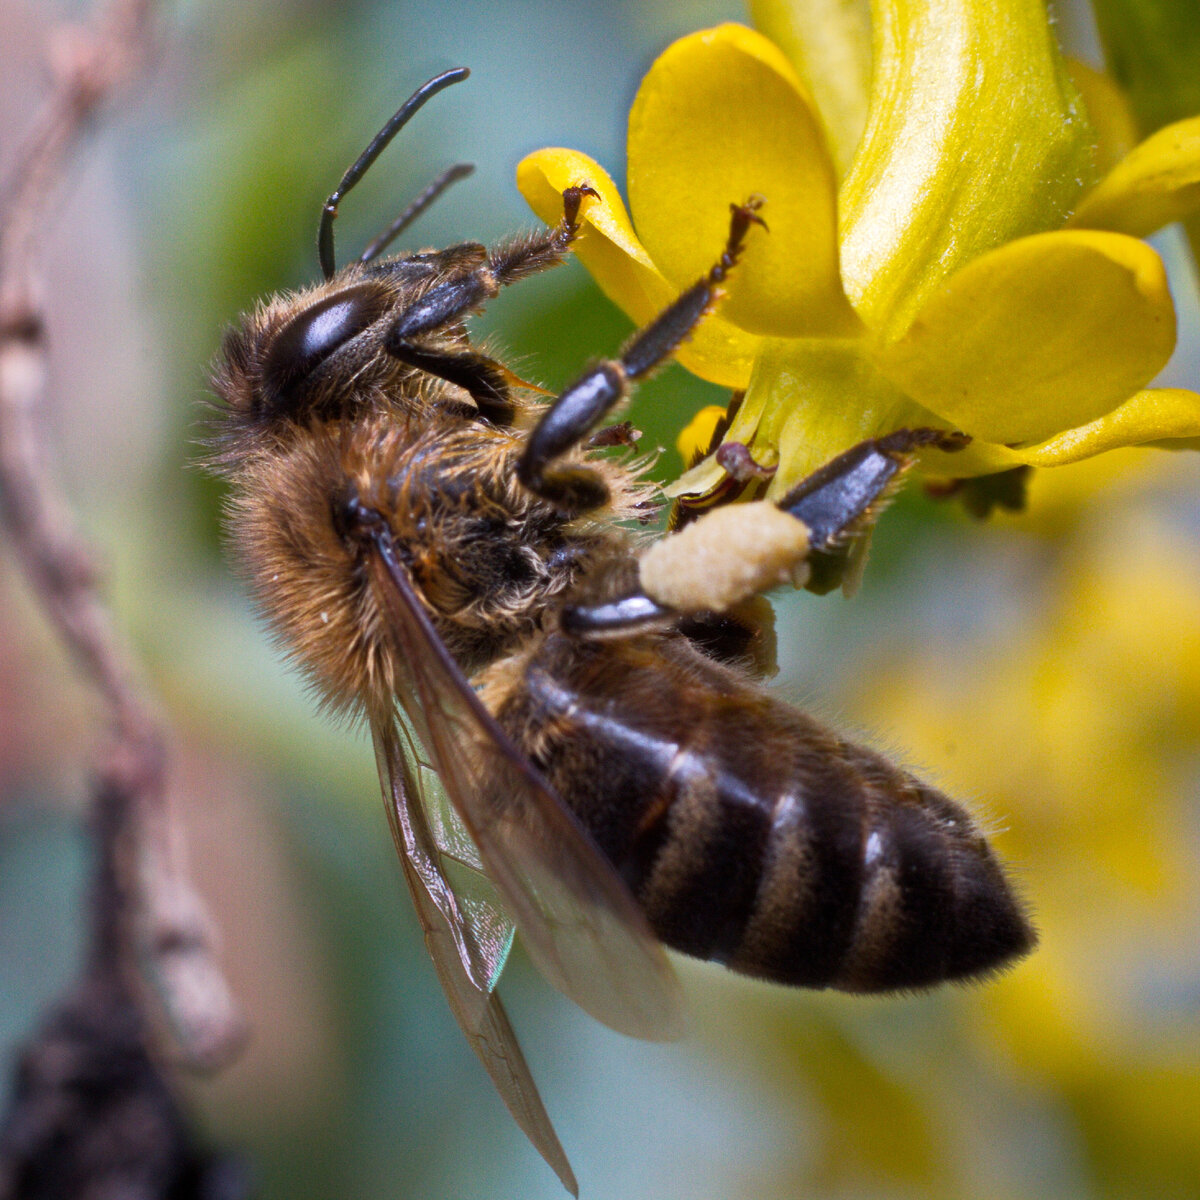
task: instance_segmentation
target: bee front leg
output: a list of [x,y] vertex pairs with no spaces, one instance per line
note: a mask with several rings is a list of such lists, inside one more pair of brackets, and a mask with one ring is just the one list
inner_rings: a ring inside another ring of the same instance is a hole
[[481,416],[496,426],[511,426],[518,407],[510,393],[509,376],[501,364],[475,351],[434,348],[397,337],[388,337],[384,346],[391,356],[413,367],[463,388],[473,399]]
[[[535,236],[513,240],[492,250],[476,268],[436,285],[400,316],[383,341],[389,355],[415,368],[465,389],[475,402],[482,417],[497,425],[510,426],[518,410],[509,390],[509,375],[499,363],[474,351],[429,346],[418,339],[435,333],[495,297],[501,287],[561,262],[578,230],[578,212],[584,197],[598,194],[586,184],[566,189],[563,194],[563,214],[556,228]],[[390,229],[377,241],[385,244],[394,232]],[[375,242],[368,251],[378,253]],[[446,186],[440,178],[434,186]],[[399,222],[410,219],[406,213]]]
[[564,191],[564,213],[556,229],[536,236],[517,239],[484,254],[483,247],[472,244],[464,248],[478,253],[476,264],[468,270],[455,272],[426,291],[417,302],[404,309],[389,332],[387,347],[392,354],[397,348],[410,345],[413,338],[435,333],[473,311],[481,308],[499,293],[500,288],[561,261],[578,230],[578,209],[585,195],[597,195],[589,186],[581,185]]
[[629,395],[630,386],[662,364],[692,332],[717,299],[719,287],[738,260],[750,224],[766,225],[756,213],[763,200],[753,196],[745,205],[731,205],[732,217],[726,247],[709,273],[681,295],[648,326],[634,335],[619,359],[599,362],[569,386],[544,414],[530,435],[517,468],[521,483],[572,516],[602,507],[609,500],[608,489],[597,473],[578,465],[555,465],[555,461],[579,444],[591,430]]
[[869,522],[920,448],[932,445],[944,450],[962,449],[967,440],[963,435],[928,428],[899,431],[852,447],[809,476],[780,500],[728,504],[711,510],[678,532],[653,544],[639,560],[638,591],[600,604],[570,608],[561,615],[564,631],[585,637],[621,636],[646,627],[671,625],[691,613],[726,613],[749,598],[790,580],[800,586],[807,580],[812,556],[833,554]]
[[563,213],[555,228],[539,234],[518,238],[498,247],[489,254],[488,266],[498,284],[507,285],[562,262],[567,251],[579,232],[578,215],[584,197],[598,198],[598,193],[587,183],[566,188],[562,193]]

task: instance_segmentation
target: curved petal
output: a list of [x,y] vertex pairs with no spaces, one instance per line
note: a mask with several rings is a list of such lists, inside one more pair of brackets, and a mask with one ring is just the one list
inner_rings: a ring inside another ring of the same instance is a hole
[[1078,428],[1070,429],[1038,445],[1014,449],[1013,453],[1022,461],[1037,466],[1061,466],[1111,450],[1133,445],[1177,443],[1180,448],[1195,448],[1186,442],[1200,437],[1200,394],[1184,389],[1163,388],[1138,392],[1107,415]]
[[1068,58],[1066,62],[1071,79],[1081,95],[1097,138],[1095,157],[1097,169],[1103,172],[1110,170],[1136,146],[1140,139],[1137,123],[1122,89],[1109,75],[1073,58]]
[[[551,226],[560,219],[563,189],[586,182],[599,193],[599,199],[585,199],[581,210],[580,233],[572,248],[607,296],[641,326],[649,322],[677,297],[678,290],[657,268],[635,234],[617,187],[603,168],[586,155],[568,149],[543,149],[527,156],[517,167],[517,187],[540,218]],[[731,325],[719,315],[709,315],[674,357],[695,374],[719,385],[740,389],[746,386],[760,339]]]
[[694,499],[711,495],[727,480],[727,473],[716,461],[715,456],[709,455],[694,466],[686,471],[675,481],[663,489],[663,494],[669,499],[687,498]]
[[691,464],[708,450],[719,422],[725,417],[727,410],[721,406],[709,405],[699,410],[679,434],[676,441],[676,447],[685,465]]
[[754,26],[784,51],[812,93],[828,136],[839,175],[845,175],[865,127],[871,77],[871,24],[868,0],[757,0],[749,0],[749,9]]
[[706,273],[719,255],[727,237],[730,205],[760,194],[767,202],[762,212],[771,232],[751,229],[740,264],[730,278],[723,316],[751,333],[785,336],[854,332],[858,323],[840,287],[834,171],[820,123],[808,95],[787,58],[769,40],[743,26],[728,24],[678,40],[657,59],[642,83],[630,114],[628,146],[629,200],[638,232],[654,263],[681,290]]
[[[945,426],[945,421],[915,403],[875,369],[858,339],[816,339],[765,340],[747,391],[722,442],[746,444],[757,464],[778,467],[765,495],[773,499],[785,493],[808,474],[857,442],[902,428]],[[724,477],[710,456],[666,490],[669,495],[693,495],[706,493]]]
[[1005,444],[1040,441],[1100,417],[1147,383],[1167,361],[1174,346],[1175,318],[1162,261],[1147,244],[1119,234],[1076,231],[1041,234],[1018,240],[978,258],[959,271],[926,303],[903,338],[877,352],[880,368],[915,399],[974,437]]
[[1025,464],[1019,454],[1006,446],[976,439],[963,449],[952,453],[933,448],[921,451],[918,456],[918,468],[923,475],[934,478],[953,479],[966,479],[1003,472]]
[[868,126],[842,191],[842,271],[847,293],[865,322],[893,336],[902,331],[923,302],[949,275],[975,257],[1014,238],[1058,227],[1091,177],[1092,134],[1077,93],[1068,78],[1041,0],[874,0],[875,73]]
[[1068,224],[1076,227],[1111,230],[1136,236],[1145,236],[1173,221],[1181,219],[1200,209],[1200,117],[1194,117],[1165,127],[1135,147],[1082,201]]

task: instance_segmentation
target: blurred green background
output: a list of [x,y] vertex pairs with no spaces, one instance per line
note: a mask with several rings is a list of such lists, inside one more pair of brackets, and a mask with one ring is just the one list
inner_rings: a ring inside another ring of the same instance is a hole
[[[263,293],[313,280],[318,206],[367,138],[414,85],[447,66],[469,64],[473,78],[427,107],[344,206],[337,230],[343,257],[362,245],[440,168],[464,158],[479,168],[421,220],[408,245],[494,239],[533,223],[512,183],[516,161],[542,144],[582,148],[622,178],[624,117],[642,71],[672,37],[744,13],[734,0],[609,0],[584,7],[545,0],[267,3],[196,0],[163,7],[159,54],[148,81],[120,103],[88,146],[46,239],[54,404],[44,416],[59,475],[110,566],[110,587],[176,734],[176,780],[196,874],[221,926],[230,975],[256,1029],[249,1053],[217,1081],[185,1083],[206,1134],[250,1157],[264,1198],[557,1198],[559,1185],[510,1121],[442,1002],[396,867],[365,739],[317,720],[298,680],[280,665],[220,556],[218,490],[192,467],[210,360],[226,323]],[[588,1200],[1197,1197],[1200,1178],[1200,458],[1134,450],[1035,479],[1030,514],[980,525],[910,489],[884,521],[858,598],[781,597],[781,692],[916,766],[986,816],[1037,917],[1044,943],[1033,958],[989,985],[879,1001],[773,989],[680,958],[692,1030],[679,1046],[638,1045],[593,1024],[540,980],[518,951],[502,987],[550,1112]],[[34,611],[6,550],[0,549],[0,1053],[6,1079],[14,1050],[76,968],[86,854],[77,811],[100,717]],[[614,350],[629,330],[575,263],[506,292],[479,323],[523,374],[560,387],[587,357]],[[0,4],[0,167],[31,118],[43,84],[39,51],[54,5]],[[643,389],[630,416],[667,450],[657,472],[672,477],[674,431],[719,392],[671,368]],[[1196,291],[1177,236],[1163,237],[1185,336],[1168,378],[1197,386]],[[1062,27],[1075,52],[1096,59],[1086,14],[1068,9]]]

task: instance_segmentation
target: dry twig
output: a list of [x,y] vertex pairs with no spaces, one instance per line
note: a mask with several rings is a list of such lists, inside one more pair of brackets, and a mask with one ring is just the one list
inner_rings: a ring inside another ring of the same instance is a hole
[[95,823],[98,837],[114,839],[101,850],[126,866],[124,927],[161,999],[186,1063],[211,1069],[226,1061],[241,1043],[244,1028],[215,957],[214,932],[187,874],[180,832],[170,813],[166,788],[166,738],[140,683],[133,655],[115,627],[100,593],[95,564],[46,468],[34,421],[46,386],[44,325],[35,269],[36,242],[50,200],[87,123],[104,101],[139,70],[151,47],[150,0],[110,0],[90,26],[57,30],[51,56],[55,84],[19,155],[11,183],[0,203],[0,499],[10,538],[39,601],[71,651],[83,675],[100,691],[111,718],[112,738],[99,767],[100,793],[117,797],[115,818]]

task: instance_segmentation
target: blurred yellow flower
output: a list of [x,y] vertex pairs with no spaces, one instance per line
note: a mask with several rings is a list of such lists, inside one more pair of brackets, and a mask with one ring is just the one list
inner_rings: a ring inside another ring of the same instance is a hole
[[[770,232],[752,235],[723,303],[679,352],[680,362],[703,378],[745,393],[723,440],[746,444],[757,462],[778,468],[767,494],[775,497],[843,448],[900,427],[931,426],[967,432],[974,443],[952,459],[934,450],[922,456],[925,472],[962,477],[1029,465],[1062,465],[1120,446],[1200,438],[1200,395],[1180,389],[1143,390],[1173,353],[1176,320],[1162,262],[1140,236],[1200,206],[1200,118],[1167,127],[1134,149],[1092,188],[1098,141],[1053,39],[1041,0],[884,0],[874,5],[874,70],[863,130],[846,82],[864,54],[858,25],[837,26],[848,6],[758,1],[752,12],[792,55],[758,32],[732,23],[684,37],[658,57],[640,87],[628,121],[628,212],[608,173],[583,153],[542,149],[520,163],[517,184],[540,218],[557,220],[563,188],[586,181],[600,194],[585,207],[577,253],[608,296],[643,324],[707,270],[724,241],[730,204],[760,193]],[[705,495],[724,481],[724,469],[709,455],[669,490],[676,495]],[[708,412],[687,444],[696,445],[715,425]],[[810,51],[819,31],[832,66]],[[814,93],[831,104],[828,126],[816,108]],[[1080,79],[1090,96],[1104,90],[1094,79]]]
[[[1043,938],[1038,952],[1017,970],[980,993],[968,1016],[981,1040],[1032,1090],[1039,1080],[1071,1114],[1099,1195],[1193,1195],[1200,1172],[1200,1036],[1196,1022],[1199,869],[1195,849],[1196,746],[1200,735],[1200,586],[1187,510],[1197,479],[1182,463],[1158,463],[1153,471],[1129,469],[1125,495],[1108,494],[1054,541],[1055,554],[999,531],[991,544],[966,546],[947,587],[959,579],[1020,579],[1020,620],[984,616],[932,641],[886,634],[858,672],[863,719],[889,731],[920,761],[937,762],[942,782],[953,795],[984,797],[1009,827],[996,841],[1020,868]],[[968,608],[961,594],[946,607]]]

